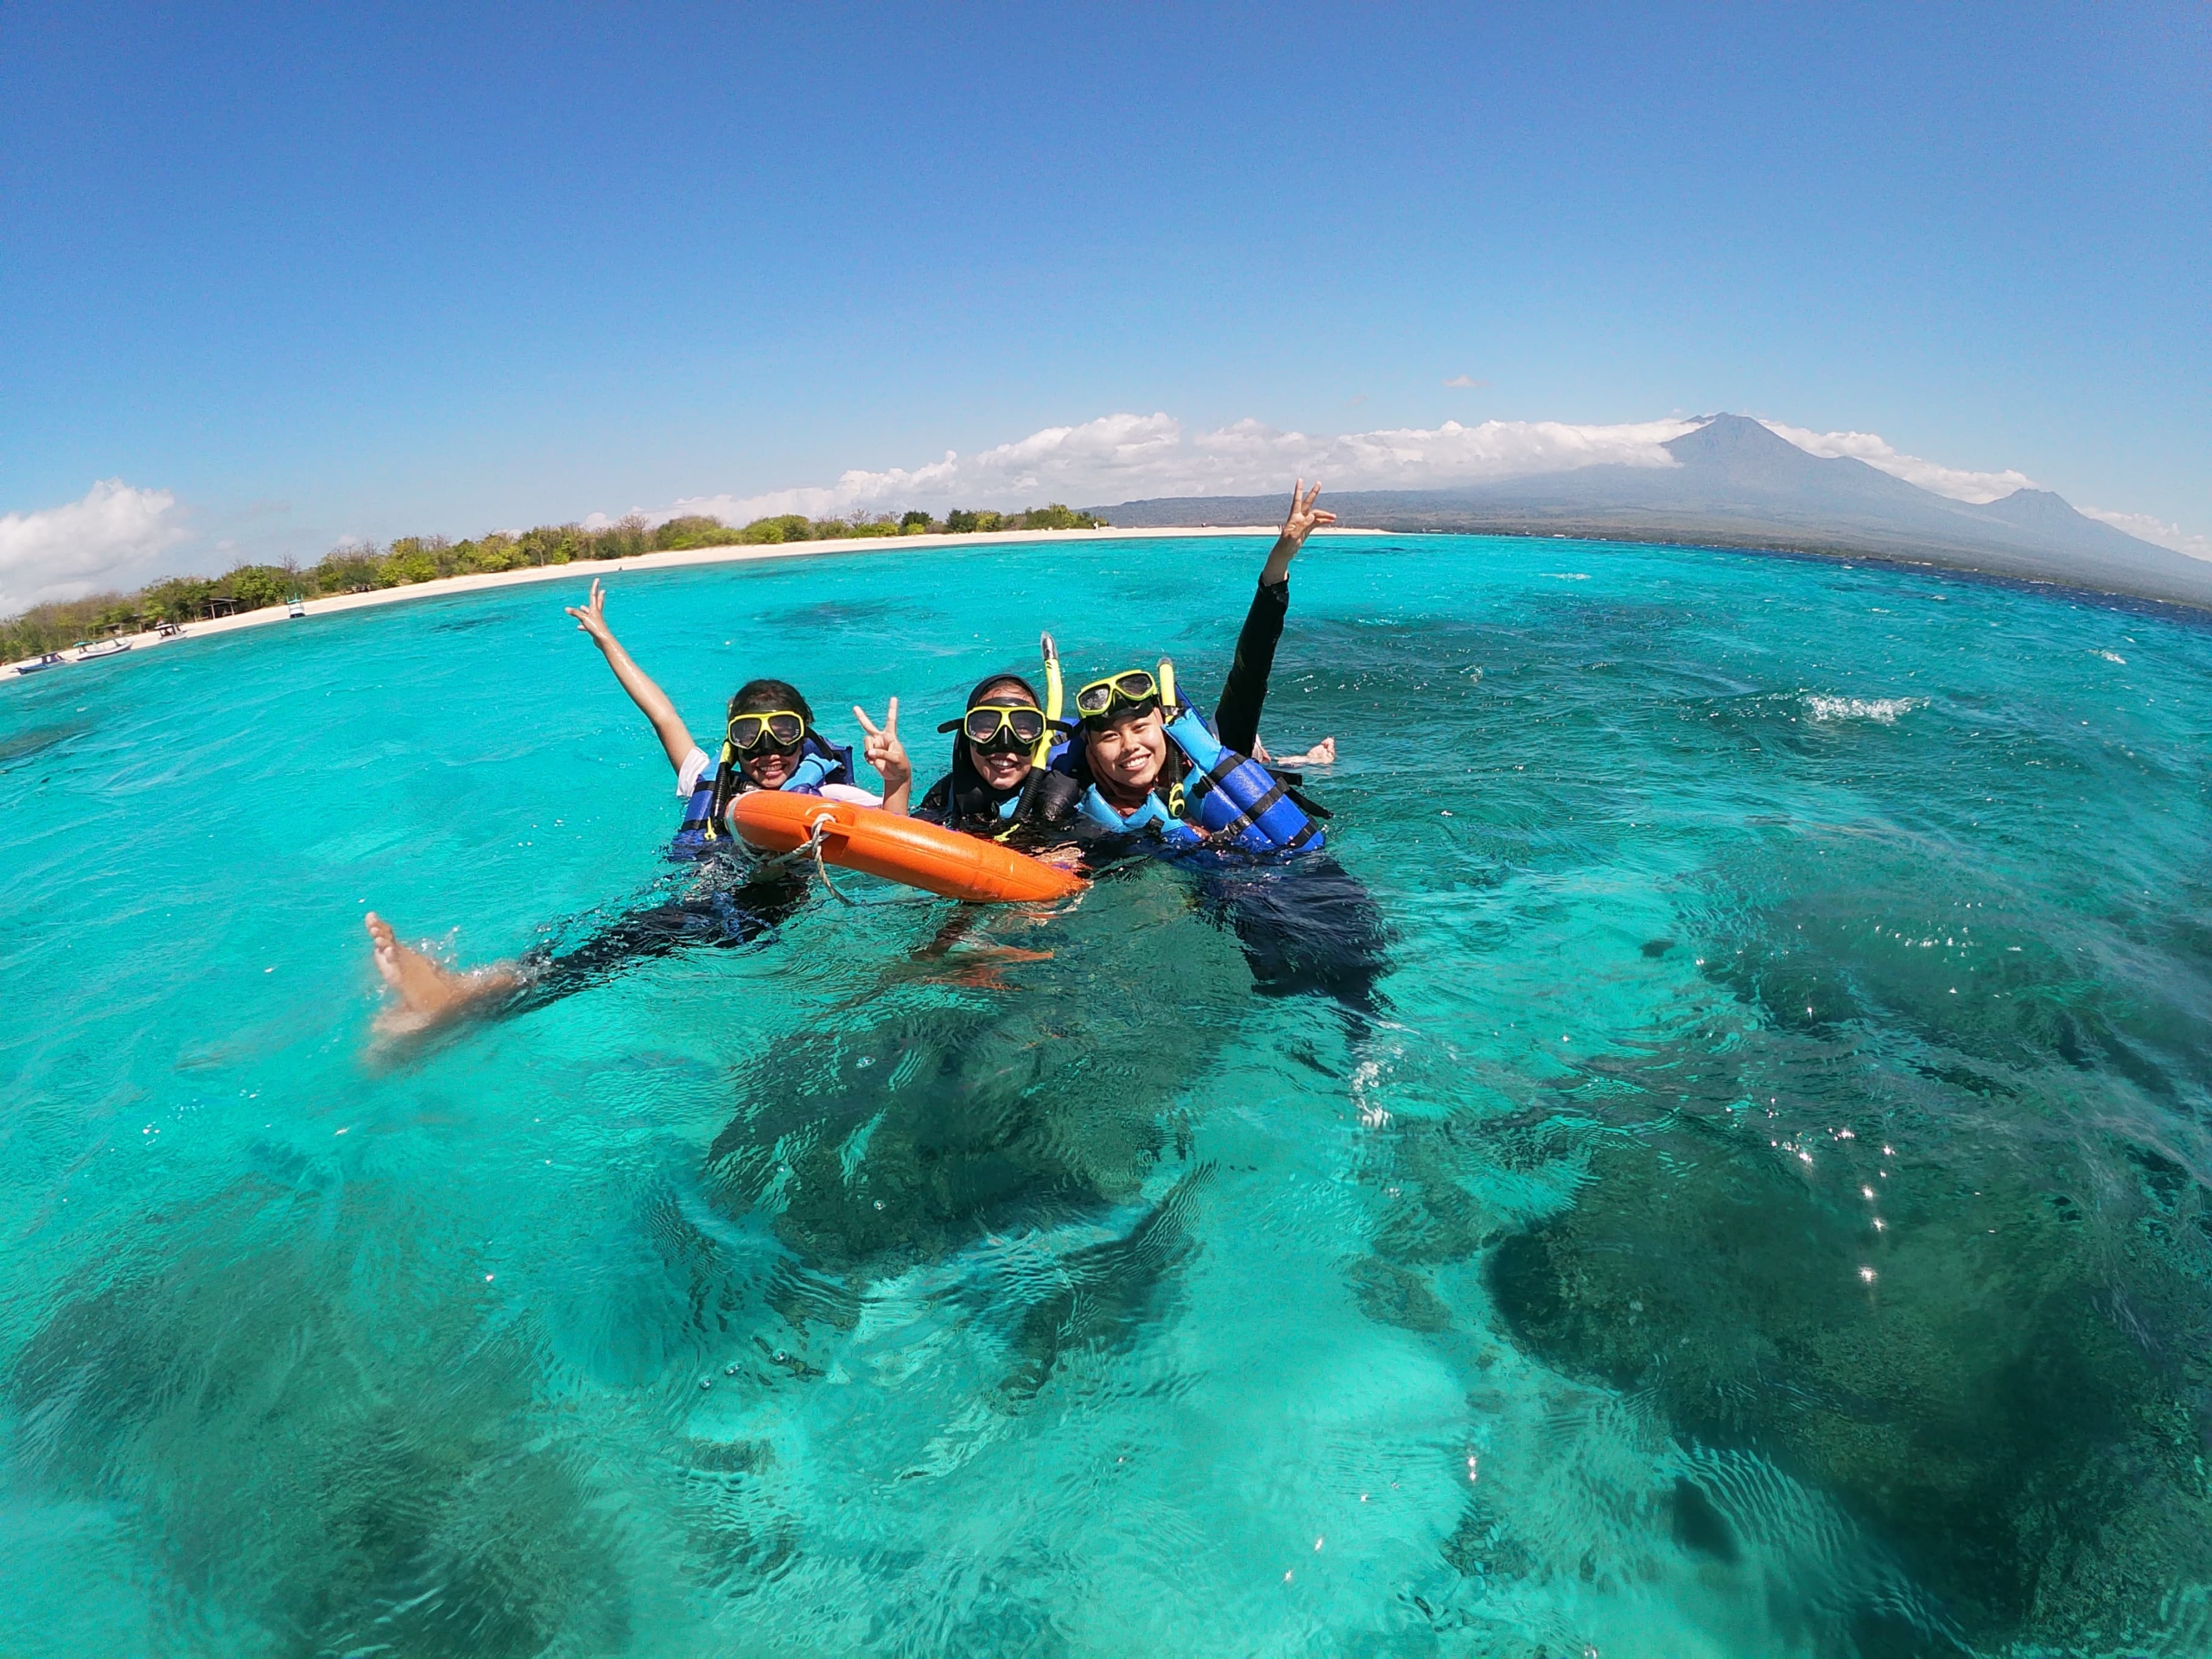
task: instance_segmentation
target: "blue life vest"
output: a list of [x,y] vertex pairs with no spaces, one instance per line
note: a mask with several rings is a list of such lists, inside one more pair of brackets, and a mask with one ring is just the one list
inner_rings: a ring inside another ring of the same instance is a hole
[[1257,761],[1224,747],[1197,712],[1185,706],[1166,729],[1198,772],[1189,781],[1185,792],[1211,842],[1232,845],[1250,854],[1296,853],[1319,849],[1325,842],[1324,832],[1291,796],[1288,786]]
[[[1291,796],[1287,786],[1255,760],[1224,747],[1197,711],[1184,704],[1165,730],[1194,769],[1188,783],[1172,785],[1166,798],[1153,791],[1133,814],[1123,815],[1105,800],[1094,783],[1084,793],[1079,810],[1084,818],[1125,835],[1154,832],[1164,844],[1177,852],[1227,849],[1257,856],[1291,855],[1320,849],[1325,835]],[[1196,826],[1186,821],[1185,813],[1196,813]]]
[[[1196,850],[1204,845],[1204,836],[1168,807],[1156,792],[1148,794],[1137,810],[1126,816],[1107,802],[1094,783],[1084,793],[1077,810],[1085,820],[1117,833],[1133,835],[1153,832],[1166,844],[1179,850]],[[1180,803],[1180,785],[1171,788],[1170,797]]]
[[[678,856],[696,855],[712,842],[727,837],[727,829],[715,817],[715,804],[718,797],[726,802],[752,787],[742,783],[725,791],[721,786],[738,765],[734,749],[726,741],[718,765],[703,773],[687,800],[683,817],[670,851]],[[855,780],[850,747],[831,745],[810,729],[803,737],[799,759],[791,777],[779,787],[781,792],[818,794],[825,785],[852,785]]]

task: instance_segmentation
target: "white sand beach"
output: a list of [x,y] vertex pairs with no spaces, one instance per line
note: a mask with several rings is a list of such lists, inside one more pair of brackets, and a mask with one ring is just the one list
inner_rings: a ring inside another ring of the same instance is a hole
[[[584,579],[639,571],[880,551],[923,551],[952,546],[971,548],[1006,543],[1234,537],[1272,537],[1280,532],[1277,525],[1006,531],[986,534],[929,534],[762,545],[727,545],[647,554],[624,559],[581,561],[502,572],[474,574],[356,594],[323,596],[305,601],[303,618],[294,618],[287,606],[274,606],[228,617],[191,622],[181,634],[164,637],[150,631],[118,637],[140,650],[243,629],[382,606],[535,582]],[[1317,537],[1376,536],[1384,531],[1334,527],[1317,531]],[[3,671],[11,678],[17,664],[8,664]],[[73,666],[75,657],[65,652],[65,659]]]

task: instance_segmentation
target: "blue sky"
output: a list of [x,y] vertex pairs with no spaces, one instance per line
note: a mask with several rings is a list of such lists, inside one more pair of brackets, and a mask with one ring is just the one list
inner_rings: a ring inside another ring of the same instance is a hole
[[1823,433],[1860,432],[1954,469],[2018,473],[2084,504],[2212,532],[2212,10],[2192,5],[1452,8],[349,7],[118,9],[16,0],[0,14],[0,510],[18,529],[109,479],[168,497],[160,560],[213,569],[232,552],[315,557],[339,537],[475,531],[832,482],[847,469],[909,468],[1116,414],[1169,416],[1189,435],[1243,421],[1310,435],[1502,421],[1624,423],[1732,408]]

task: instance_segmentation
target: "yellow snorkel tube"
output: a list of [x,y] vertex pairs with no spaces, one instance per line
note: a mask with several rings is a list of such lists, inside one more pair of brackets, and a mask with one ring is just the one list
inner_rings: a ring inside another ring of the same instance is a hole
[[1041,767],[1046,764],[1055,736],[1053,723],[1061,718],[1064,698],[1064,683],[1061,668],[1054,641],[1049,632],[1041,632],[1040,645],[1046,683],[1046,728],[1032,753],[1032,766]]
[[728,787],[728,780],[736,759],[736,752],[726,729],[725,738],[721,746],[719,762],[711,776],[717,780],[715,794],[711,800],[707,821],[702,830],[702,841],[712,841],[725,832],[720,816],[721,807],[727,804],[721,791]]
[[[1173,667],[1171,659],[1163,657],[1159,662],[1155,677],[1161,720],[1164,723],[1172,722],[1177,718],[1177,698]],[[1186,798],[1183,783],[1177,781],[1170,785],[1166,792],[1166,804],[1169,810],[1179,817],[1186,808]]]

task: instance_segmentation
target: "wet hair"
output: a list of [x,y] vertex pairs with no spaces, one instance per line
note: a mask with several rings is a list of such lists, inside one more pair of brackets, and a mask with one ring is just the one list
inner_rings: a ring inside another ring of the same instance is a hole
[[730,702],[728,713],[728,720],[745,713],[766,713],[787,710],[799,714],[810,731],[816,725],[810,707],[800,692],[788,682],[770,678],[756,678],[741,685]]
[[994,700],[989,694],[1002,688],[1016,689],[1028,702],[1042,709],[1042,700],[1032,684],[1022,676],[1010,671],[991,676],[978,683],[969,695],[964,707],[971,709]]

